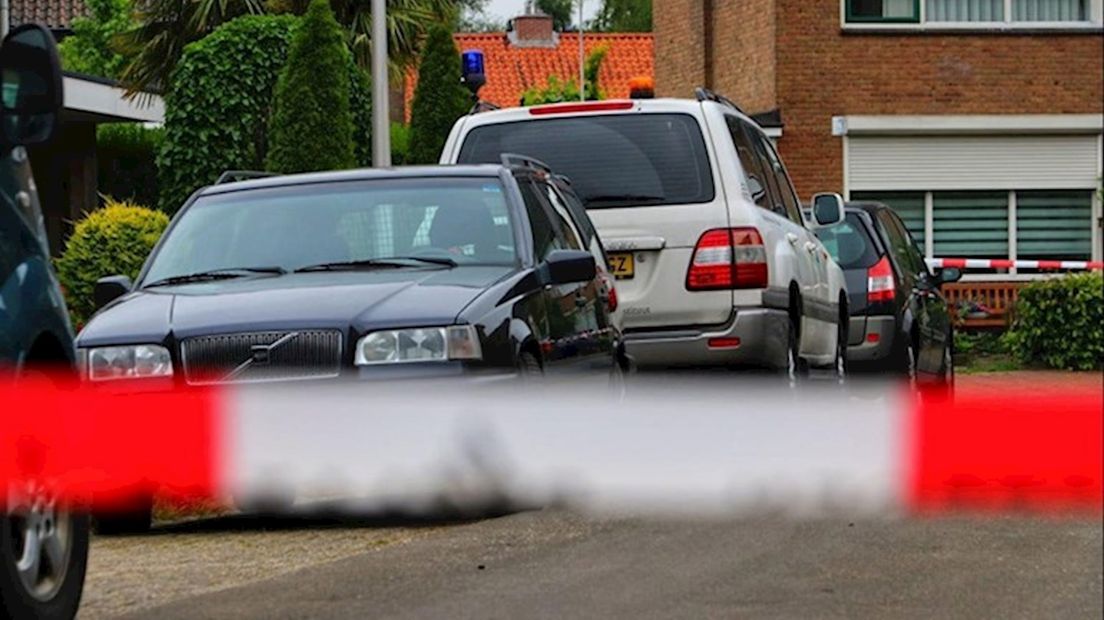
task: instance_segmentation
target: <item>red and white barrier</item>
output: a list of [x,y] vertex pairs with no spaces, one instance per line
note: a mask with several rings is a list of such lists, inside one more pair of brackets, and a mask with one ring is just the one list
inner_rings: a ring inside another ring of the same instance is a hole
[[750,382],[690,382],[652,377],[620,399],[574,386],[496,390],[487,385],[343,384],[240,386],[114,397],[87,388],[60,390],[45,384],[0,385],[5,422],[0,428],[0,484],[17,485],[46,480],[71,500],[93,499],[100,509],[123,503],[129,491],[154,488],[172,494],[211,499],[333,501],[352,512],[421,511],[494,502],[522,505],[565,504],[582,510],[669,514],[781,513],[800,517],[839,513],[873,516],[928,513],[957,509],[1101,512],[1104,473],[1104,393],[1099,389],[1063,390],[1060,398],[1029,385],[998,393],[960,393],[954,402],[923,402],[897,389],[794,391]]
[[962,269],[1009,269],[1013,268],[1031,270],[1104,270],[1104,262],[1068,261],[1040,260],[975,259],[957,258],[933,258],[926,261],[929,267],[935,269],[947,267],[952,267]]

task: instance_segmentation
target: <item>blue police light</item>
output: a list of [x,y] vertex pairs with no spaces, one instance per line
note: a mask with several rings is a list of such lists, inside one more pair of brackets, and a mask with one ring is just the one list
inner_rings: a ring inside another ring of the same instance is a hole
[[482,50],[466,50],[461,53],[462,69],[462,74],[461,78],[463,82],[471,91],[473,96],[477,96],[478,90],[485,84],[486,80],[484,69],[484,56]]

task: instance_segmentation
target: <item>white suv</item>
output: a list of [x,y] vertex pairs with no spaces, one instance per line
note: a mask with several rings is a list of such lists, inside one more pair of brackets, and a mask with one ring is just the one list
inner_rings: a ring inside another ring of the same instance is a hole
[[[451,130],[440,163],[497,163],[503,153],[517,153],[539,159],[570,179],[595,224],[607,250],[622,307],[628,353],[639,366],[756,365],[797,374],[809,366],[832,368],[843,374],[848,311],[843,273],[810,229],[786,171],[769,138],[732,103],[701,88],[696,99],[639,99],[557,104],[478,113],[461,118]],[[834,194],[818,195],[815,206],[820,226],[833,225],[842,217],[842,201]]]

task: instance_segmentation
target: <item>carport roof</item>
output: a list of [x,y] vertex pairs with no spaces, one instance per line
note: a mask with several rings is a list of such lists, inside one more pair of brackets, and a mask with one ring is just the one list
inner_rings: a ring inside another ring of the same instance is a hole
[[68,71],[63,73],[64,105],[63,117],[66,121],[99,123],[120,122],[162,123],[164,119],[164,102],[160,96],[152,93],[141,93],[131,98],[125,97],[126,91],[115,81]]

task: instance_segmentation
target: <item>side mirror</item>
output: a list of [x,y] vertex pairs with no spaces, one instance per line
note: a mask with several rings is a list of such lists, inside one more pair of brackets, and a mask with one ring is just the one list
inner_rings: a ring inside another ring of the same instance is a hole
[[952,283],[957,281],[962,277],[962,273],[960,269],[956,267],[944,267],[936,275],[937,282],[940,284]]
[[555,250],[550,252],[545,261],[545,266],[550,284],[564,284],[589,281],[595,278],[597,273],[596,263],[593,255],[586,251],[580,250]]
[[57,48],[52,34],[40,25],[26,24],[13,30],[0,45],[0,83],[2,90],[0,101],[0,141],[7,147],[36,144],[49,141],[55,132],[63,102],[62,80]]
[[93,294],[94,305],[97,310],[129,292],[132,287],[132,281],[128,276],[122,275],[116,275],[100,278],[96,283],[94,287]]
[[835,193],[819,193],[813,196],[813,219],[818,227],[828,227],[836,225],[842,222],[844,218],[844,202],[841,196]]

